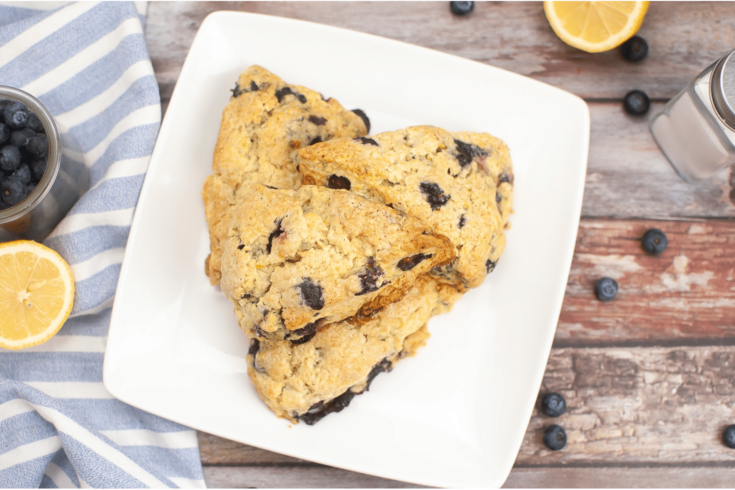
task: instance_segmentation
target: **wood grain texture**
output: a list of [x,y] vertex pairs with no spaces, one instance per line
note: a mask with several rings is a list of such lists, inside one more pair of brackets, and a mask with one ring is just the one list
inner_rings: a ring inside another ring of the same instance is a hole
[[[540,392],[539,399],[547,392],[560,392],[567,401],[567,412],[560,417],[551,419],[535,408],[515,465],[552,465],[582,463],[603,466],[611,463],[616,466],[665,463],[672,464],[695,463],[704,467],[715,462],[735,469],[735,450],[727,448],[721,441],[722,429],[735,422],[735,349],[730,346],[676,348],[624,348],[554,349],[551,354]],[[566,428],[568,442],[564,449],[555,452],[546,449],[542,441],[543,429],[552,423]]]
[[694,76],[735,45],[735,4],[728,2],[653,2],[639,33],[649,42],[649,56],[641,63],[631,63],[622,59],[617,50],[599,54],[584,53],[561,42],[552,31],[538,2],[478,2],[473,13],[465,18],[453,16],[445,2],[150,2],[146,39],[164,100],[169,98],[193,38],[206,15],[213,11],[224,10],[254,12],[310,21],[374,34],[430,48],[513,71],[559,87],[586,98],[620,98],[633,88],[645,90],[652,98],[667,99],[679,92]]
[[[555,346],[616,345],[717,344],[726,342],[732,345],[735,341],[735,221],[725,220],[674,221],[583,219],[580,225],[575,252],[555,340]],[[641,249],[640,238],[649,228],[660,228],[668,237],[668,247],[661,256],[649,256]],[[612,302],[601,302],[594,297],[594,282],[603,277],[612,277],[619,283],[619,293]]]
[[589,103],[591,119],[590,146],[582,214],[586,217],[635,218],[664,219],[682,217],[694,218],[705,217],[730,218],[735,217],[735,206],[729,197],[732,190],[728,171],[723,171],[716,176],[696,184],[689,184],[680,179],[659,149],[648,128],[648,120],[662,108],[664,104],[652,104],[648,117],[634,117],[625,113],[621,103],[593,103]]
[[204,466],[204,478],[208,488],[325,488],[329,487],[344,488],[417,488],[415,485],[366,475],[320,465],[308,466],[280,466],[220,467]]
[[560,467],[556,468],[514,468],[503,488],[732,488],[732,483],[735,476],[735,468],[711,467],[692,468],[686,467],[675,467],[599,468]]

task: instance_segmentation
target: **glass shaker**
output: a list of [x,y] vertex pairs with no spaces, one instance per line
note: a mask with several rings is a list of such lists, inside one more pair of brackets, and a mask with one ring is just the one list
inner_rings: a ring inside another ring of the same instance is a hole
[[654,117],[650,124],[650,131],[662,151],[681,178],[689,183],[712,176],[735,162],[735,50],[729,52],[702,72],[680,93],[665,106],[662,112]]
[[37,115],[41,122],[48,140],[47,167],[36,188],[22,201],[16,205],[0,211],[0,242],[23,239],[41,241],[49,235],[54,228],[81,196],[89,188],[90,178],[89,171],[83,161],[79,162],[65,154],[64,147],[74,147],[70,140],[62,145],[63,135],[68,140],[71,136],[68,131],[63,134],[53,117],[46,107],[34,97],[22,90],[0,85],[0,99],[12,100],[22,102],[29,110]]

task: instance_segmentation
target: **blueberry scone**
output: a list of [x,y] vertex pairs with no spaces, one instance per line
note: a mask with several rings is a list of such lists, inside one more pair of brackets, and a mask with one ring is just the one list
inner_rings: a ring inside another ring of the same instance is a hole
[[249,376],[259,395],[278,416],[297,422],[301,420],[311,425],[330,413],[340,411],[349,404],[353,397],[367,390],[372,379],[381,372],[390,371],[399,360],[414,354],[417,349],[424,345],[429,335],[426,324],[431,316],[449,311],[459,293],[454,287],[434,281],[428,274],[419,278],[403,299],[388,306],[369,321],[360,325],[344,322],[332,324],[321,330],[307,343],[297,345],[287,341],[260,341],[252,338],[247,359]]
[[284,189],[297,189],[301,183],[301,176],[296,169],[295,157],[298,150],[314,143],[341,137],[359,137],[369,132],[369,121],[362,110],[347,111],[334,98],[324,99],[319,93],[304,87],[289,85],[278,77],[259,66],[252,66],[240,75],[228,104],[223,112],[220,129],[214,152],[212,167],[214,173],[206,179],[202,193],[210,236],[211,253],[205,264],[205,270],[213,286],[220,282],[221,242],[226,238],[227,224],[232,206],[237,202],[238,189],[244,182],[256,182]]
[[486,133],[457,132],[452,133],[436,127],[418,126],[368,137],[344,138],[311,146],[300,151],[297,161],[304,176],[303,184],[316,184],[335,189],[346,189],[414,216],[430,226],[433,231],[449,238],[455,247],[457,257],[451,264],[431,271],[437,278],[464,288],[478,287],[497,262],[505,247],[504,228],[511,210],[513,174],[509,151],[502,141]]
[[450,263],[454,256],[454,247],[446,237],[435,233],[417,219],[379,203],[364,198],[354,193],[317,186],[303,186],[298,190],[272,189],[259,184],[243,184],[223,247],[221,288],[233,303],[239,324],[249,336],[262,339],[307,342],[321,326],[350,318],[353,323],[364,322],[385,306],[399,300],[410,288],[418,277],[435,267]]

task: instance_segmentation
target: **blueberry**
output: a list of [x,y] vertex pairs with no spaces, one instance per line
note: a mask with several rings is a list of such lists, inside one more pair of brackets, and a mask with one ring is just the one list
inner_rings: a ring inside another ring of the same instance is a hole
[[475,156],[485,157],[489,154],[484,150],[476,145],[465,143],[455,139],[454,142],[456,146],[457,152],[455,155],[461,167],[464,167],[472,162]]
[[45,129],[43,125],[38,116],[34,112],[30,112],[27,120],[24,127],[33,131],[37,133],[45,133]]
[[10,177],[10,178],[18,180],[24,184],[28,184],[31,180],[32,174],[30,167],[24,163],[20,165]]
[[35,136],[36,134],[33,130],[28,128],[24,128],[19,130],[13,131],[10,136],[10,144],[20,149],[26,146],[31,137]]
[[359,138],[354,138],[354,140],[360,142],[365,145],[369,145],[378,146],[380,145],[373,139],[365,137],[357,137]]
[[321,126],[326,124],[327,120],[326,118],[314,115],[310,115],[308,118],[309,121],[314,124],[318,126]]
[[369,133],[370,131],[371,126],[370,121],[368,117],[364,111],[360,109],[355,109],[350,112],[356,113],[355,114],[362,119],[366,127],[366,132]]
[[345,177],[336,175],[337,174],[332,174],[328,179],[328,187],[332,189],[336,189],[351,190],[351,183],[349,179]]
[[607,277],[601,279],[596,282],[594,287],[597,298],[601,301],[606,302],[610,301],[616,297],[618,290],[618,284],[614,279]]
[[397,265],[400,270],[405,271],[409,271],[413,269],[418,264],[425,260],[433,257],[433,254],[426,254],[420,253],[415,255],[403,258],[399,261]]
[[28,111],[26,107],[23,103],[16,101],[12,101],[7,104],[3,112],[4,122],[11,128],[22,128],[28,120]]
[[317,136],[310,140],[307,146],[310,146],[322,142],[322,138],[319,136]]
[[650,107],[650,100],[645,92],[638,90],[633,90],[625,95],[623,105],[626,112],[631,115],[638,116],[646,114]]
[[463,214],[460,218],[459,223],[458,225],[460,229],[464,227],[466,223],[466,214]]
[[31,161],[30,165],[33,175],[35,179],[40,180],[45,172],[47,165],[47,158],[42,158]]
[[6,172],[11,172],[15,170],[20,164],[21,160],[21,154],[18,148],[11,145],[7,145],[0,149],[0,169]]
[[634,36],[622,44],[620,51],[623,58],[634,63],[640,61],[646,57],[648,52],[648,44],[641,36]]
[[558,393],[549,393],[544,396],[542,403],[542,410],[545,415],[552,417],[559,417],[565,412],[566,408],[566,403],[564,397]]
[[545,446],[550,449],[556,451],[562,449],[566,444],[566,434],[565,430],[561,427],[557,425],[549,425],[545,430],[543,436],[543,441]]
[[650,229],[644,233],[641,242],[642,247],[645,252],[651,255],[659,255],[667,248],[667,237],[660,229]]
[[26,196],[25,191],[25,185],[17,179],[7,178],[0,181],[0,195],[3,201],[12,206],[17,204],[23,200]]
[[497,261],[493,261],[489,259],[486,262],[486,268],[487,274],[491,273],[493,271],[497,264]]
[[26,146],[26,151],[31,155],[36,158],[38,158],[46,154],[48,150],[48,140],[44,134],[37,134],[30,138]]
[[303,95],[299,93],[294,91],[289,87],[283,87],[282,89],[275,92],[275,95],[279,103],[281,102],[286,95],[292,95],[296,97],[301,103],[307,103],[307,98]]
[[321,310],[324,306],[324,301],[322,288],[310,278],[306,278],[297,286],[300,290],[304,303],[312,309],[317,310]]
[[469,15],[473,10],[475,5],[475,1],[450,1],[450,9],[452,13],[456,15],[461,16]]
[[10,130],[6,125],[1,122],[0,123],[0,145],[7,141],[10,136]]
[[25,189],[26,196],[29,196],[36,188],[37,186],[38,185],[32,182],[28,182],[30,183],[26,184]]
[[282,218],[275,221],[276,228],[269,236],[266,251],[270,255],[272,248],[272,242],[274,238],[277,238],[286,231],[281,228]]
[[728,425],[723,432],[722,439],[723,437],[723,442],[726,446],[730,448],[735,449],[735,425]]
[[358,278],[360,279],[361,286],[361,290],[354,295],[358,296],[377,291],[383,285],[381,280],[385,273],[379,265],[375,264],[374,259],[370,257],[366,265],[366,271],[362,274],[358,274]]
[[0,99],[0,118],[1,120],[3,116],[2,115],[6,106],[12,101],[8,99]]
[[435,183],[430,183],[424,182],[420,184],[420,190],[425,196],[426,200],[430,205],[432,210],[436,211],[447,203],[451,197],[451,195],[445,194],[443,190]]

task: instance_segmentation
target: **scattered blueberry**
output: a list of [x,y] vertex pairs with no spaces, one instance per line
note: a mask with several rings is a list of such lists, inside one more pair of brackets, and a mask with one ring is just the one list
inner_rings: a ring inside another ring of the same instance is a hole
[[27,184],[31,181],[32,175],[31,169],[27,164],[23,163],[14,171],[10,178],[18,180],[23,184]]
[[377,291],[383,285],[381,280],[385,273],[379,265],[375,264],[374,259],[370,257],[366,265],[366,271],[362,274],[358,274],[358,278],[360,279],[361,286],[361,290],[354,295],[358,296]]
[[450,1],[450,9],[452,13],[456,15],[461,16],[469,15],[473,10],[475,5],[475,1]]
[[304,95],[294,91],[289,87],[283,87],[282,89],[275,92],[275,95],[279,103],[281,102],[286,95],[292,95],[296,97],[301,103],[306,103],[307,99]]
[[42,123],[36,114],[32,112],[30,112],[27,120],[24,127],[33,131],[37,133],[45,133],[45,129]]
[[641,37],[636,35],[629,39],[629,40],[622,44],[620,52],[623,58],[634,63],[640,61],[646,57],[648,52],[648,43]]
[[26,146],[26,151],[35,158],[41,157],[47,153],[48,149],[48,140],[44,134],[37,134],[30,138]]
[[10,130],[6,125],[1,122],[0,123],[0,144],[3,144],[10,136]]
[[606,302],[610,301],[616,297],[618,290],[618,286],[617,282],[613,278],[606,277],[597,281],[594,288],[596,296],[601,301]]
[[272,242],[274,238],[277,238],[286,231],[281,228],[282,218],[275,221],[276,228],[269,236],[266,250],[267,254],[270,254],[272,249]]
[[36,188],[38,186],[34,183],[32,182],[28,182],[25,187],[25,191],[26,197],[30,195]]
[[0,195],[3,201],[12,206],[17,204],[23,200],[26,196],[25,191],[25,185],[17,179],[7,178],[0,181]]
[[623,105],[626,112],[631,115],[638,116],[646,114],[650,107],[650,100],[645,92],[638,90],[633,90],[625,95]]
[[455,155],[461,167],[464,167],[472,162],[475,156],[485,157],[489,154],[477,145],[469,144],[455,139],[454,142],[456,146],[457,152]]
[[24,103],[16,101],[10,101],[6,106],[3,112],[4,122],[11,128],[22,128],[26,123],[28,116],[28,111]]
[[544,396],[542,403],[542,410],[545,415],[552,417],[559,417],[565,412],[566,408],[566,403],[564,397],[558,393],[549,393]]
[[503,183],[508,183],[513,184],[513,176],[508,174],[508,173],[504,171],[499,175],[498,179],[497,186],[501,186],[499,185]]
[[667,237],[660,229],[650,229],[644,233],[641,242],[642,247],[645,252],[651,255],[659,255],[667,248]]
[[322,138],[319,136],[317,136],[310,140],[307,146],[309,146],[313,145],[317,143],[321,143],[322,142]]
[[464,227],[466,223],[466,214],[463,214],[460,218],[459,223],[458,225],[460,229]]
[[543,436],[543,441],[546,447],[552,450],[556,451],[562,449],[566,444],[566,434],[565,430],[561,427],[557,425],[549,425],[545,430]]
[[15,170],[20,164],[21,160],[21,154],[18,148],[11,145],[7,145],[0,149],[0,169],[6,172],[11,172]]
[[10,136],[10,144],[20,149],[24,148],[27,144],[31,137],[35,136],[36,134],[33,130],[28,128],[24,128],[19,130],[13,131]]
[[726,446],[730,448],[735,449],[735,425],[728,425],[723,432],[722,439],[723,437],[723,442]]

